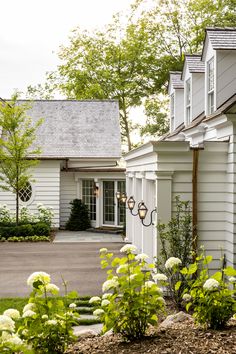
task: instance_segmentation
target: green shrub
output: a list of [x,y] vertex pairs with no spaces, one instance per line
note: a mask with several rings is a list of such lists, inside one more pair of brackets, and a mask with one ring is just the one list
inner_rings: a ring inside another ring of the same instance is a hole
[[[177,255],[180,260],[183,267],[188,266],[192,261],[192,221],[189,201],[180,201],[179,197],[175,197],[176,209],[176,213],[167,224],[160,223],[157,225],[158,235],[161,244],[160,247],[160,254],[156,262],[157,270],[167,275],[169,279],[168,291],[174,303],[178,309],[182,309],[182,293],[187,284],[185,284],[183,275],[178,271],[170,273],[168,269],[165,266],[168,259]],[[178,288],[174,286],[181,280],[181,286]]]
[[121,258],[117,257],[113,259],[113,254],[108,252],[105,248],[100,250],[102,260],[101,262],[102,268],[109,267],[107,280],[103,285],[103,294],[102,298],[96,297],[90,299],[90,303],[95,303],[100,304],[100,308],[98,308],[94,311],[94,315],[98,317],[103,323],[103,332],[113,329],[114,333],[119,333],[125,338],[130,339],[128,340],[143,338],[149,325],[156,325],[158,320],[157,314],[164,310],[164,301],[161,290],[152,280],[151,272],[154,268],[154,264],[147,264],[146,259],[149,257],[145,254],[141,254],[135,255],[136,247],[132,245],[126,245],[119,250],[125,255]]
[[75,199],[70,203],[72,206],[70,216],[68,221],[66,224],[66,229],[69,230],[76,231],[80,231],[85,230],[89,228],[91,224],[90,225],[89,211],[87,205],[86,205],[79,199]]
[[49,236],[50,234],[50,226],[47,224],[42,222],[38,222],[40,223],[37,223],[33,225],[34,235],[41,236]]
[[0,353],[21,353],[28,354],[32,353],[43,354],[63,354],[69,344],[73,342],[75,338],[73,334],[72,327],[76,322],[79,315],[75,312],[76,306],[71,300],[79,295],[74,292],[66,295],[62,298],[58,297],[59,289],[56,285],[50,283],[50,275],[44,272],[35,272],[29,276],[27,283],[32,290],[28,303],[24,307],[22,313],[16,309],[8,309],[1,315],[0,326]]
[[24,237],[37,235],[38,236],[49,236],[50,234],[50,226],[45,223],[40,222],[40,223],[31,224],[27,224],[15,226],[6,226],[0,227],[0,236],[7,239],[10,237],[17,237],[19,236]]
[[[192,264],[188,267],[184,267],[180,272],[184,275],[188,282],[188,288],[183,296],[183,300],[185,301],[187,310],[192,309],[194,317],[197,323],[216,330],[224,328],[227,322],[233,315],[236,311],[236,290],[235,286],[236,282],[236,269],[229,267],[221,269],[210,277],[209,274],[208,265],[212,260],[212,256],[206,256],[203,254],[196,258],[196,262]],[[197,278],[193,278],[191,274],[198,274]]]

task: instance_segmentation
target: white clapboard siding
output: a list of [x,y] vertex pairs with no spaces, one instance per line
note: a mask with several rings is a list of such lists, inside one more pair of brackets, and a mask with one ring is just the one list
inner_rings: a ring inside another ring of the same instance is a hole
[[216,52],[217,68],[217,86],[216,101],[217,107],[221,106],[228,98],[235,94],[236,82],[236,50],[219,50]]
[[[59,204],[60,172],[60,161],[40,161],[39,165],[35,167],[32,173],[33,177],[33,182],[31,183],[33,188],[33,195],[30,201],[26,203],[20,203],[21,206],[26,206],[32,214],[37,214],[37,204],[40,203],[48,207],[52,207],[54,214],[53,222],[53,226],[57,228],[59,227]],[[9,207],[13,215],[15,212],[15,195],[9,192],[3,191],[0,188],[0,204],[5,204]]]
[[70,202],[77,197],[77,183],[75,182],[74,173],[68,172],[61,172],[60,194],[60,226],[64,227],[70,215],[70,213],[71,207]]
[[184,114],[184,90],[182,89],[176,89],[175,92],[175,116],[174,127],[175,129],[184,122],[184,118],[183,120]]
[[199,116],[202,112],[204,112],[205,106],[204,97],[205,99],[204,90],[204,82],[205,78],[204,77],[204,73],[200,73],[194,74],[193,72],[192,77],[192,120]]

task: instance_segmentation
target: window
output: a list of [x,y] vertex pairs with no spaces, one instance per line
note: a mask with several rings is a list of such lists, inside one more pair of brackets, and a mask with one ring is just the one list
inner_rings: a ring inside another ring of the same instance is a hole
[[[118,225],[122,225],[125,224],[126,214],[126,204],[124,203],[118,203]],[[125,187],[125,181],[118,181],[117,184],[117,190],[120,191],[121,194],[126,192]]]
[[186,125],[190,123],[190,119],[191,105],[191,83],[189,78],[186,82]]
[[83,180],[82,183],[82,200],[88,207],[90,214],[90,219],[93,221],[97,220],[96,219],[96,196],[94,192],[94,181],[92,180]]
[[174,128],[174,94],[175,93],[171,94],[170,99],[170,107],[171,123],[171,129],[173,132]]
[[22,202],[27,202],[31,199],[32,195],[32,187],[30,183],[28,182],[27,182],[24,188],[20,189],[19,193],[19,197]]
[[207,113],[209,114],[213,113],[214,109],[214,58],[212,58],[207,64],[207,102],[208,106],[207,109]]

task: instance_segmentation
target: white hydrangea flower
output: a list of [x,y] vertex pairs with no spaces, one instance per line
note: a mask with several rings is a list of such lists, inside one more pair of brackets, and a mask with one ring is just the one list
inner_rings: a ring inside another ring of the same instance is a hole
[[165,264],[165,268],[168,269],[172,269],[174,267],[182,264],[182,261],[178,258],[174,257],[170,257],[166,262]]
[[139,274],[135,273],[133,274],[131,274],[129,278],[130,280],[134,280],[137,276]]
[[156,284],[152,281],[147,281],[144,283],[144,287],[147,288],[151,288],[154,284],[156,287]]
[[15,322],[8,316],[4,315],[0,315],[0,331],[9,331],[13,332],[15,328]]
[[219,285],[220,285],[218,281],[212,278],[211,278],[207,280],[206,281],[203,285],[203,288],[207,290],[213,290],[219,287]]
[[135,256],[135,260],[143,262],[141,261],[144,261],[150,257],[146,254],[144,253],[140,253],[142,254],[138,254]]
[[49,320],[45,322],[46,324],[51,326],[52,325],[57,325],[58,321],[57,323],[57,320]]
[[108,249],[106,248],[101,248],[100,251],[100,253],[107,253],[108,251]]
[[102,295],[102,299],[108,299],[113,295],[109,293],[105,293]]
[[102,307],[107,306],[111,303],[110,302],[108,299],[104,299],[103,301],[102,299],[101,305]]
[[48,319],[48,315],[44,314],[43,316],[42,314],[42,319],[45,320],[46,320]]
[[159,273],[157,273],[152,276],[155,281],[167,281],[168,279],[168,278],[165,274]]
[[24,336],[28,336],[29,331],[26,329],[25,328],[22,332],[23,337]]
[[70,306],[68,307],[73,309],[77,307],[78,306],[74,303],[72,303],[69,305]]
[[28,277],[27,281],[27,285],[33,287],[33,283],[39,281],[41,281],[44,285],[49,284],[51,279],[50,280],[50,275],[45,272],[34,272]]
[[128,265],[126,264],[122,264],[124,265],[120,265],[116,270],[116,272],[117,274],[126,273],[128,269]]
[[113,278],[104,282],[102,288],[103,292],[105,292],[110,289],[112,288],[116,288],[119,284],[116,278],[114,276]]
[[192,298],[190,294],[186,293],[187,294],[184,294],[182,298],[183,298],[183,300],[187,302],[191,301]]
[[137,247],[135,245],[127,244],[123,246],[120,250],[121,253],[130,253],[135,252],[137,251]]
[[3,314],[4,315],[8,316],[14,320],[15,319],[19,319],[20,317],[20,313],[17,309],[13,309],[12,308],[5,310]]
[[23,313],[29,310],[33,310],[31,311],[35,310],[36,305],[33,303],[29,303],[25,305],[23,309]]
[[31,310],[28,310],[22,313],[24,314],[22,316],[23,318],[32,317],[37,314],[35,312]]
[[54,284],[50,283],[48,284],[46,284],[45,287],[46,291],[52,293],[50,294],[56,295],[58,294],[60,290],[59,287]]
[[229,282],[235,283],[236,281],[236,277],[233,277],[233,276],[229,278]]
[[95,297],[90,298],[89,302],[90,304],[100,302],[101,300],[101,298],[97,296],[93,296]]
[[5,343],[7,342],[11,339],[12,335],[12,333],[4,331],[2,331],[0,338],[0,343],[3,342],[1,343]]
[[93,313],[94,316],[98,317],[104,313],[104,310],[100,309],[96,309]]
[[20,345],[24,342],[20,339],[20,337],[15,334],[11,336],[11,338],[6,342],[16,345]]

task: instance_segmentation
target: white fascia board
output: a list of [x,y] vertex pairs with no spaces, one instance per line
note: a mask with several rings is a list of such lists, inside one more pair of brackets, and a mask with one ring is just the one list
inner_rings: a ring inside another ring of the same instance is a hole
[[132,150],[125,155],[124,158],[127,162],[131,160],[139,157],[142,156],[152,153],[154,151],[153,149],[153,145],[154,143],[150,141],[150,142],[147,143],[137,148]]
[[228,150],[228,142],[216,141],[205,141],[204,144],[204,150],[210,152],[215,152],[213,153],[220,152],[227,152]]
[[154,144],[154,151],[158,153],[161,152],[174,152],[189,151],[189,143],[185,141],[171,141],[167,140],[169,141],[161,141],[157,143]]
[[206,123],[208,127],[209,128],[213,128],[217,129],[221,127],[222,126],[223,126],[228,123],[227,115],[223,114],[219,116],[212,119],[213,120],[206,121]]

